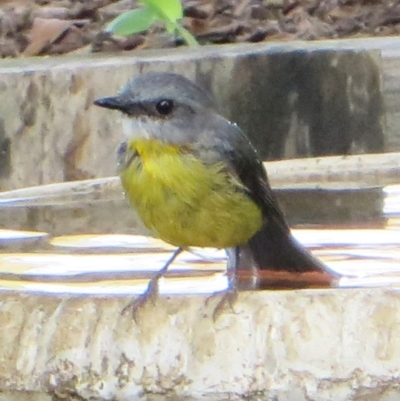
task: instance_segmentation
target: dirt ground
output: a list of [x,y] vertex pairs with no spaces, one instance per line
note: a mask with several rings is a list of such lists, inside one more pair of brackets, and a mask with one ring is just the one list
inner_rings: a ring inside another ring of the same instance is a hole
[[[183,25],[193,33],[201,44],[273,41],[280,40],[285,41],[297,39],[309,40],[350,37],[399,35],[400,29],[400,1],[382,0],[252,0],[183,0],[184,14]],[[12,1],[0,0],[0,54],[1,58],[14,57],[45,56],[57,54],[124,51],[133,49],[174,47],[182,45],[181,40],[165,32],[162,25],[155,25],[147,32],[123,38],[111,37],[103,32],[106,23],[124,11],[138,6],[137,2],[130,0],[18,0]]]

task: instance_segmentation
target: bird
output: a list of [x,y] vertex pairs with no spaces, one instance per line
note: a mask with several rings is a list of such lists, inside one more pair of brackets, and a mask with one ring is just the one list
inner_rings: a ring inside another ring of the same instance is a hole
[[148,292],[154,292],[159,278],[182,250],[198,247],[209,247],[225,249],[228,255],[227,271],[234,272],[244,271],[253,272],[247,287],[255,289],[257,281],[257,271],[264,270],[300,273],[309,272],[334,273],[300,244],[292,235],[288,224],[269,183],[266,170],[256,150],[240,127],[220,114],[211,95],[196,83],[179,74],[167,72],[148,72],[135,77],[116,95],[95,100],[94,104],[103,108],[117,110],[122,113],[122,125],[125,138],[117,152],[119,175],[127,198],[138,214],[145,226],[157,237],[178,248],[150,283]]

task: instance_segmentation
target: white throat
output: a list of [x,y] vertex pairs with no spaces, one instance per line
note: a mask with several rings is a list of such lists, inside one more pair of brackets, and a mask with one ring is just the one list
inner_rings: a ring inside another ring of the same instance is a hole
[[123,133],[126,138],[130,138],[147,139],[154,138],[154,137],[160,129],[159,124],[152,121],[152,119],[145,117],[135,118],[131,118],[124,116],[122,118],[122,123]]

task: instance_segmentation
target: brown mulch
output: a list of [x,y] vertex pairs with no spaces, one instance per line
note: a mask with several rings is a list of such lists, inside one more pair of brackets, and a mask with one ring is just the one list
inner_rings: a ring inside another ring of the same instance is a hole
[[[399,35],[400,30],[400,1],[375,0],[225,0],[183,0],[185,15],[182,24],[193,33],[201,44],[254,42],[298,39],[307,40],[350,37]],[[149,48],[167,48],[182,45],[182,40],[166,33],[162,25],[156,24],[147,32],[123,38],[113,37],[103,32],[104,25],[122,12],[137,6],[137,2],[130,0],[18,0],[12,1],[0,0],[0,54],[1,58],[14,57],[41,56],[72,53],[81,54],[92,52],[110,52]]]

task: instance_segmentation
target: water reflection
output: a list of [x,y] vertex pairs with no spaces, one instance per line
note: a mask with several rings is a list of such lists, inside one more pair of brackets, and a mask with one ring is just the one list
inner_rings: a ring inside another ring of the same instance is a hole
[[[126,234],[131,225],[125,222],[126,226],[119,235],[105,231],[101,234],[93,234],[99,230],[91,228],[92,233],[86,235],[80,226],[75,233],[56,236],[54,232],[25,231],[6,229],[0,230],[0,290],[40,291],[54,293],[115,294],[138,294],[144,291],[152,274],[161,268],[174,248],[159,240],[136,234]],[[347,225],[342,221],[338,221],[337,212],[330,224],[324,218],[324,223],[306,228],[303,220],[293,228],[293,232],[297,239],[310,249],[330,267],[344,276],[335,285],[341,287],[372,286],[400,287],[400,186],[390,186],[379,190],[382,195],[381,209],[377,215],[376,197],[369,197],[375,202],[372,209],[379,218],[353,221]],[[224,252],[211,249],[195,249],[180,256],[160,283],[160,292],[169,294],[184,293],[211,293],[224,290],[229,285],[225,270],[226,257]],[[260,275],[265,288],[329,287],[330,282],[321,277],[293,277],[280,274],[274,275],[268,272]],[[347,208],[351,205],[349,194],[345,194]],[[108,213],[111,228],[115,216]],[[42,225],[38,219],[38,227],[28,227],[39,230]],[[22,201],[21,207],[27,207]],[[58,225],[53,221],[48,224]],[[337,202],[337,196],[332,203]]]

